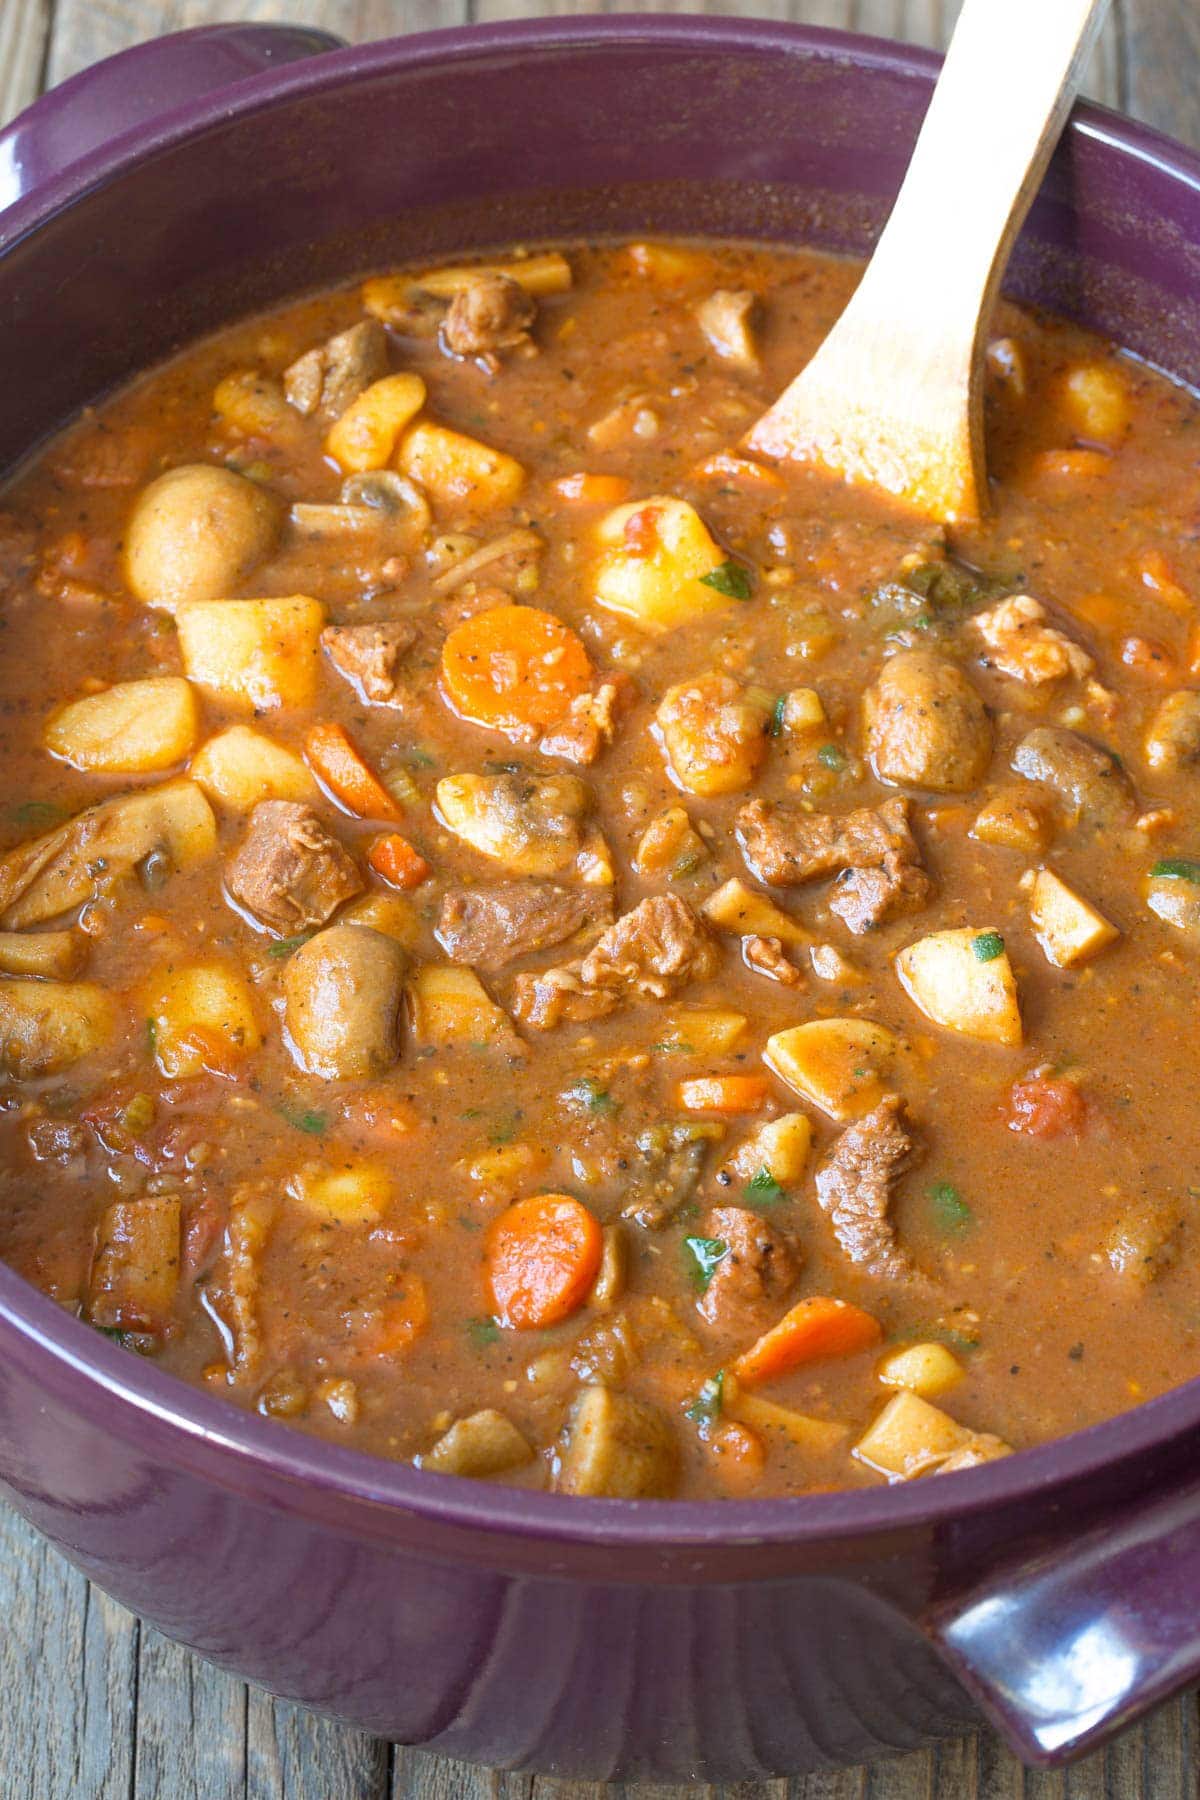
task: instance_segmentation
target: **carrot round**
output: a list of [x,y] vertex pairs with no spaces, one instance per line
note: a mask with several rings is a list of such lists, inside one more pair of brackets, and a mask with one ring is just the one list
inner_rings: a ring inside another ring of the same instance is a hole
[[729,1075],[687,1078],[676,1084],[676,1103],[686,1111],[736,1114],[756,1111],[763,1106],[770,1092],[770,1084],[766,1078],[756,1075]]
[[592,673],[586,650],[576,633],[551,614],[532,607],[505,605],[488,609],[463,622],[447,636],[442,650],[441,675],[444,695],[455,712],[464,719],[518,738],[538,732],[562,719],[574,699],[589,689]]
[[415,847],[399,833],[390,833],[375,839],[368,853],[367,860],[371,868],[392,886],[401,889],[410,889],[421,885],[431,874],[431,866]]
[[748,1387],[783,1376],[801,1364],[823,1358],[850,1355],[877,1345],[883,1334],[879,1322],[869,1313],[847,1302],[824,1296],[814,1296],[799,1300],[777,1324],[758,1339],[738,1360],[733,1369],[738,1381]]
[[550,485],[557,497],[569,503],[596,506],[616,506],[627,498],[631,490],[631,483],[624,477],[608,474],[592,474],[585,471],[577,471],[557,479]]
[[429,1323],[430,1313],[427,1289],[421,1276],[409,1273],[403,1277],[399,1290],[385,1305],[369,1339],[369,1353],[386,1356],[403,1354],[425,1331]]
[[344,729],[334,722],[321,722],[311,727],[305,739],[305,757],[310,767],[329,791],[350,811],[361,817],[399,821],[403,815],[395,799],[382,784],[356,749]]
[[491,1224],[485,1244],[486,1275],[496,1315],[504,1325],[525,1330],[550,1325],[568,1316],[582,1304],[599,1270],[603,1247],[601,1227],[585,1205],[568,1195],[545,1194],[514,1203]]

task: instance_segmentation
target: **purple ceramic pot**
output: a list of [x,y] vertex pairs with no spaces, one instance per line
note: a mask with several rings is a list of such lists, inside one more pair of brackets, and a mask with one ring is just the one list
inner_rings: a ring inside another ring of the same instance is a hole
[[[264,1686],[396,1739],[499,1765],[580,1776],[704,1780],[770,1776],[866,1758],[969,1726],[980,1704],[1028,1761],[1053,1764],[1091,1746],[1200,1673],[1200,1383],[1069,1440],[952,1479],[803,1500],[674,1505],[561,1499],[435,1477],[318,1443],[184,1386],[104,1340],[0,1268],[0,1478],[11,1501],[93,1579],[168,1634]],[[200,331],[261,305],[372,266],[511,240],[631,231],[736,234],[866,250],[897,187],[937,66],[928,56],[881,43],[764,23],[631,16],[457,31],[319,55],[333,40],[289,28],[220,28],[158,41],[78,77],[32,108],[0,141],[0,303],[6,368],[0,463],[14,459],[78,407]],[[1022,238],[1008,286],[1098,327],[1181,377],[1200,381],[1200,161],[1117,118],[1080,107]]]

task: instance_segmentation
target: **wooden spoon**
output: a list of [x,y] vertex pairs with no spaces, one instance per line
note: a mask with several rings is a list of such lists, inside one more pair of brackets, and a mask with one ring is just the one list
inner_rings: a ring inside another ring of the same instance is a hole
[[875,485],[943,522],[978,518],[987,493],[983,443],[982,390],[984,334],[1006,259],[1055,146],[1108,0],[965,0],[899,195],[862,280],[846,309],[812,360],[748,434],[745,447],[762,457],[816,462],[857,483]]

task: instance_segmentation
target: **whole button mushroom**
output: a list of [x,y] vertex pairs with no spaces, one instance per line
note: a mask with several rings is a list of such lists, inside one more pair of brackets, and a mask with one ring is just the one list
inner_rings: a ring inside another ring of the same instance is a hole
[[327,1079],[352,1079],[379,1076],[395,1062],[400,1048],[400,1008],[406,956],[401,944],[370,927],[339,923],[317,933],[288,959],[283,979],[287,1035],[294,1058],[305,1072]]
[[185,603],[226,598],[248,572],[270,552],[279,536],[283,515],[282,506],[268,490],[227,468],[205,464],[186,464],[170,470],[149,484],[136,501],[126,530],[125,561],[127,583],[136,597],[145,603],[173,612]]
[[885,664],[876,681],[864,694],[863,709],[866,746],[877,777],[886,783],[938,792],[964,792],[974,787],[987,771],[992,751],[992,728],[983,701],[964,673],[952,662],[930,651],[914,650],[899,653]]

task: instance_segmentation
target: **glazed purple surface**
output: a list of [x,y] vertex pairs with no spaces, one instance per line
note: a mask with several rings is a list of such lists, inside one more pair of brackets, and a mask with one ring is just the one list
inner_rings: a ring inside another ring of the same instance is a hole
[[[795,1501],[668,1505],[566,1500],[439,1478],[323,1445],[179,1384],[100,1338],[0,1268],[0,1476],[16,1505],[103,1586],[170,1634],[269,1687],[394,1737],[486,1761],[565,1774],[695,1780],[783,1774],[908,1746],[970,1721],[969,1687],[1031,1760],[1055,1761],[1089,1744],[1200,1671],[1200,1623],[1185,1600],[1200,1569],[1200,1496],[1189,1482],[1200,1444],[1198,1384],[1067,1441],[949,1480]],[[0,291],[11,373],[0,421],[0,465],[15,458],[79,406],[197,332],[258,306],[371,266],[510,239],[636,230],[730,233],[867,249],[898,183],[937,65],[918,51],[763,23],[631,17],[522,24],[413,38],[247,74],[312,46],[321,34],[233,28],[158,41],[76,81],[68,105],[51,95],[0,139],[0,181],[35,183],[0,216]],[[1009,289],[1074,314],[1194,383],[1200,380],[1200,163],[1149,132],[1081,108],[1021,238]],[[161,94],[173,109],[140,123],[121,96]],[[96,150],[114,107],[125,128],[120,141]]]

